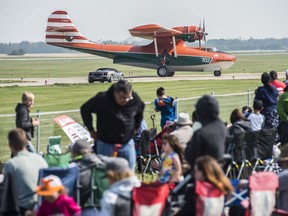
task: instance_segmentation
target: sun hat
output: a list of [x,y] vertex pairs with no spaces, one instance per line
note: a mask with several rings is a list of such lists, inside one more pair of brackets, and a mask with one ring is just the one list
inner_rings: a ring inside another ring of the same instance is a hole
[[192,122],[189,117],[189,114],[184,112],[181,112],[181,114],[180,112],[176,121],[176,124],[179,125],[191,125],[192,123]]
[[109,170],[113,171],[117,173],[120,173],[130,170],[128,162],[126,159],[118,157],[114,158],[111,158],[111,159],[107,161],[106,167],[106,171],[110,171]]
[[64,187],[61,180],[58,176],[53,175],[49,175],[44,178],[41,179],[41,181],[40,185],[36,187],[36,194],[40,195],[41,196],[49,196],[63,189],[64,189]]

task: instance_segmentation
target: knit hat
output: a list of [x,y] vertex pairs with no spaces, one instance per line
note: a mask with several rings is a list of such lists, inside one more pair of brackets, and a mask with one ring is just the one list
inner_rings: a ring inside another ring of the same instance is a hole
[[42,179],[41,180],[40,186],[37,186],[36,189],[36,193],[41,196],[49,196],[56,192],[60,191],[60,190],[64,189],[64,187],[62,183],[60,178],[57,176],[53,175],[49,175]]
[[176,121],[176,124],[179,125],[191,125],[192,123],[192,122],[189,117],[189,114],[187,113],[182,112],[181,114],[180,112]]
[[84,150],[91,150],[91,147],[89,143],[84,139],[80,139],[78,140],[77,140],[71,148],[72,152],[76,153],[77,154],[82,154],[80,153]]
[[109,170],[113,171],[117,173],[121,173],[126,171],[129,170],[130,170],[128,162],[126,159],[118,157],[114,158],[111,158],[111,159],[107,161],[106,167],[106,171],[110,171]]

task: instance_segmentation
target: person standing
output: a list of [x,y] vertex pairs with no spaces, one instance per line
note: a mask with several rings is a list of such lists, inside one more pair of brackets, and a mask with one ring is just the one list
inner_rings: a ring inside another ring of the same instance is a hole
[[17,202],[20,208],[21,215],[24,215],[25,211],[29,210],[33,210],[37,202],[36,197],[33,192],[37,185],[39,170],[43,168],[47,168],[48,166],[47,162],[40,155],[33,153],[27,151],[25,147],[28,141],[24,130],[20,128],[12,129],[8,134],[8,143],[14,157],[10,159],[5,163],[4,170],[4,179],[10,174],[14,182],[17,200]]
[[28,151],[32,152],[36,152],[31,141],[34,136],[34,127],[39,125],[41,123],[38,119],[30,117],[30,111],[34,104],[35,97],[33,93],[28,92],[24,92],[22,95],[22,103],[18,103],[15,109],[16,113],[16,127],[22,129],[26,132],[26,136],[28,140],[28,143],[26,147]]
[[[121,80],[109,87],[108,91],[98,93],[98,94],[90,99],[81,106],[81,114],[84,124],[90,132],[91,136],[95,141],[93,149],[95,153],[107,156],[112,156],[114,151],[114,147],[119,146],[114,144],[121,144],[121,147],[119,151],[117,150],[118,155],[127,159],[130,167],[133,171],[136,164],[136,158],[134,142],[133,136],[140,126],[143,118],[143,113],[145,105],[138,95],[132,90],[132,86],[127,80]],[[97,119],[96,124],[97,130],[94,129],[92,122],[93,120],[92,113],[96,113]]]
[[191,140],[187,144],[185,152],[185,158],[190,165],[191,168],[193,168],[197,158],[204,155],[209,155],[218,160],[223,158],[224,153],[225,141],[228,134],[228,130],[224,124],[219,118],[219,105],[217,100],[212,96],[208,95],[204,95],[197,101],[196,106],[196,111],[198,120],[202,125],[202,127],[194,133]]
[[281,96],[280,94],[279,100],[277,104],[277,112],[281,120],[280,127],[279,126],[280,132],[279,130],[280,136],[280,141],[282,145],[287,144],[288,144],[288,88],[287,86],[284,90],[284,92]]
[[277,129],[277,128],[279,124],[279,119],[276,108],[277,104],[278,96],[278,92],[275,86],[271,85],[270,84],[271,79],[269,74],[266,72],[264,72],[261,77],[261,81],[263,85],[263,86],[258,87],[255,92],[255,98],[253,99],[261,100],[263,104],[263,109],[261,113],[265,116],[265,124],[264,128],[272,128]]
[[265,119],[264,115],[261,114],[261,112],[263,109],[263,104],[261,100],[254,100],[253,105],[253,113],[251,113],[247,119],[250,120],[252,127],[252,131],[258,131],[265,127],[264,126]]
[[285,83],[282,82],[278,80],[278,75],[276,71],[275,70],[271,70],[273,71],[270,71],[271,82],[269,83],[274,86],[275,86],[280,96],[283,93],[286,86]]
[[154,101],[154,106],[155,104],[154,110],[157,112],[161,112],[161,123],[160,123],[162,130],[165,125],[167,120],[168,121],[174,121],[176,118],[176,110],[175,105],[174,98],[173,98],[169,96],[165,95],[165,90],[163,87],[159,87],[156,91],[157,98]]

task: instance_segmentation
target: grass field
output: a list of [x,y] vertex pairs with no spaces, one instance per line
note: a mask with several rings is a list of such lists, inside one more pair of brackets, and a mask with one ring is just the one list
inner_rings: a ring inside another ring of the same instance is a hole
[[[111,84],[110,83],[96,84],[90,84],[62,84],[47,86],[19,87],[17,86],[0,88],[0,99],[1,103],[0,112],[0,119],[1,123],[0,130],[0,160],[5,161],[10,155],[7,146],[7,131],[11,128],[15,126],[15,117],[3,117],[4,114],[15,114],[14,110],[16,105],[21,99],[21,95],[23,91],[32,91],[36,96],[35,105],[32,112],[39,110],[42,112],[49,112],[63,110],[78,110],[83,103],[98,92],[107,90]],[[33,56],[12,58],[8,57],[0,57],[0,78],[18,78],[22,77],[27,78],[37,77],[46,78],[52,77],[87,76],[88,72],[100,67],[113,67],[119,69],[128,77],[129,72],[134,72],[134,76],[155,75],[156,71],[146,69],[112,64],[112,60],[85,55],[83,56],[53,57],[41,56],[37,57]],[[259,79],[255,80],[208,80],[204,81],[196,80],[171,81],[167,82],[133,83],[133,88],[145,102],[152,102],[155,97],[155,91],[159,86],[163,86],[166,90],[168,95],[180,98],[196,97],[213,92],[217,95],[223,94],[245,92],[249,90],[253,92],[261,84]],[[273,53],[269,52],[265,53],[242,53],[236,53],[237,60],[233,67],[222,73],[243,73],[243,70],[248,73],[268,71],[273,69],[277,71],[284,71],[287,67],[288,57],[287,53]],[[45,123],[43,118],[41,125],[43,125],[41,132],[51,133],[52,136],[61,133],[59,128],[53,124],[53,116],[49,116],[49,121],[52,126]],[[234,98],[239,101],[230,103],[223,118],[226,120],[230,111],[241,104],[246,105],[247,100],[242,98]],[[185,111],[193,112],[194,107],[190,104],[185,107]],[[147,105],[148,112],[145,114],[148,115],[153,111],[153,105]],[[63,144],[65,145],[69,141],[66,137]],[[159,113],[156,120],[157,126],[159,122]],[[74,119],[80,121],[79,114]],[[41,141],[43,146],[45,146],[45,141]],[[42,151],[45,151],[45,147],[43,147]],[[46,134],[43,140],[46,140]],[[149,119],[149,116],[144,117]],[[151,126],[151,121],[148,125]]]

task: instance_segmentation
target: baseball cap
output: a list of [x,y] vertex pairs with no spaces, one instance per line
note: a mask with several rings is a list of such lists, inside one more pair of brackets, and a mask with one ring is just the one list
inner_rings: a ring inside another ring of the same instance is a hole
[[49,175],[41,179],[41,181],[40,185],[36,187],[36,194],[37,194],[41,196],[49,196],[56,192],[60,191],[60,190],[64,189],[64,187],[61,180],[58,176],[53,175]]
[[130,170],[128,162],[126,159],[118,157],[114,158],[111,158],[111,159],[107,161],[106,167],[106,171],[110,171],[109,170],[113,171],[117,173],[121,173],[126,171],[129,170]]

